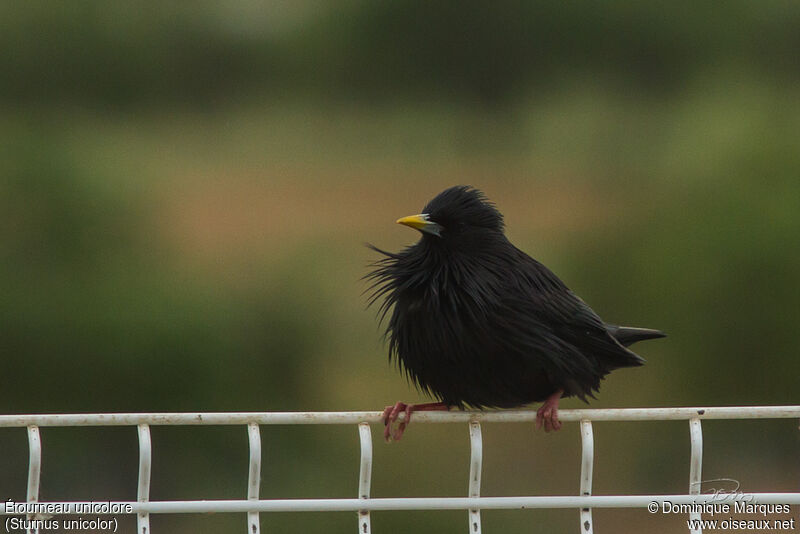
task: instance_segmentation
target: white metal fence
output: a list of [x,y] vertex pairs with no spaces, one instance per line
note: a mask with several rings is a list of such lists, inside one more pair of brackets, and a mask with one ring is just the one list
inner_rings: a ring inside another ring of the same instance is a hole
[[[481,534],[480,511],[489,509],[574,508],[579,510],[579,531],[584,534],[593,533],[592,508],[647,508],[651,503],[669,501],[675,505],[712,503],[721,501],[787,505],[800,504],[800,493],[765,493],[705,494],[701,492],[703,446],[701,421],[705,419],[757,419],[800,418],[800,406],[754,406],[740,407],[600,409],[563,410],[558,413],[563,422],[578,422],[581,427],[582,451],[580,496],[556,496],[480,497],[482,454],[481,422],[534,422],[536,412],[524,410],[485,412],[419,412],[414,415],[414,423],[468,423],[471,447],[468,497],[399,498],[371,498],[372,446],[370,424],[381,425],[381,412],[194,413],[0,415],[0,427],[27,427],[29,443],[29,461],[27,501],[23,503],[5,502],[0,509],[6,517],[24,515],[30,521],[28,532],[37,532],[48,516],[89,511],[112,521],[115,515],[136,514],[138,534],[150,534],[149,514],[168,514],[218,512],[247,514],[247,533],[260,534],[259,514],[265,512],[344,511],[357,512],[359,534],[371,534],[370,512],[386,510],[466,510],[468,514],[468,533]],[[42,449],[39,427],[63,427],[67,426],[137,426],[139,441],[139,471],[137,501],[104,503],[67,501],[42,503],[38,500]],[[159,425],[241,425],[247,427],[250,453],[247,500],[207,500],[153,501],[149,500],[152,450],[149,427]],[[360,436],[361,455],[358,496],[352,499],[260,499],[261,444],[260,425],[306,425],[310,424],[356,425]],[[594,460],[593,421],[688,420],[690,436],[690,467],[688,493],[676,495],[592,495],[592,475]],[[690,519],[700,519],[700,513],[691,513]],[[690,532],[703,532],[699,525]]]

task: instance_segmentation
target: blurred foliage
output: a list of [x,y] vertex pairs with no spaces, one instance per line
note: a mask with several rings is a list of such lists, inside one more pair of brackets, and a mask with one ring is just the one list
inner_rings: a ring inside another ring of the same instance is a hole
[[302,92],[319,97],[383,100],[389,95],[508,104],[538,88],[557,90],[563,76],[586,75],[633,90],[660,94],[677,92],[703,70],[723,68],[745,68],[779,80],[797,81],[800,8],[789,0],[756,3],[739,0],[727,2],[723,10],[714,2],[676,1],[653,6],[629,0],[568,4],[556,2],[430,2],[411,0],[383,3],[352,1],[332,5],[307,0],[286,5],[252,2],[212,2],[207,0],[186,6],[154,2],[133,5],[89,2],[67,5],[44,2],[4,4],[0,12],[4,30],[0,34],[0,69],[8,73],[0,97],[31,103],[78,102],[89,105],[134,106],[176,103],[205,106],[257,91]]
[[[422,207],[437,191],[458,182],[484,189],[506,215],[511,240],[553,269],[608,321],[663,328],[671,337],[640,346],[648,366],[611,374],[593,407],[796,403],[795,383],[800,371],[793,326],[800,320],[800,153],[797,134],[800,126],[800,7],[794,2],[626,2],[346,2],[335,5],[310,0],[291,3],[225,2],[113,4],[5,3],[0,10],[0,244],[0,413],[105,411],[364,410],[419,397],[387,363],[373,311],[365,309],[362,276],[373,258],[364,241],[395,250],[417,238],[391,222]],[[154,428],[153,499],[243,498],[248,456],[244,428]],[[357,488],[357,434],[349,427],[264,427],[263,497],[352,497]],[[137,455],[134,429],[44,429],[43,499],[134,499]],[[688,468],[688,441],[684,424],[597,424],[597,494],[684,492]],[[485,425],[484,495],[576,493],[580,441],[575,427],[544,437],[525,425]],[[705,423],[706,476],[738,478],[743,490],[784,491],[796,487],[798,434],[792,421]],[[419,425],[396,447],[376,443],[373,496],[463,495],[466,491],[467,430]],[[549,532],[575,528],[575,511],[485,512],[486,531]],[[24,499],[27,449],[23,429],[1,429],[0,498]],[[376,532],[462,532],[464,513],[375,513]],[[263,514],[264,528],[284,532],[348,532],[356,522],[350,514]],[[675,532],[681,521],[623,511],[598,511],[596,521],[602,530]],[[154,517],[156,531],[189,532],[240,529],[245,518],[224,514],[214,517]]]

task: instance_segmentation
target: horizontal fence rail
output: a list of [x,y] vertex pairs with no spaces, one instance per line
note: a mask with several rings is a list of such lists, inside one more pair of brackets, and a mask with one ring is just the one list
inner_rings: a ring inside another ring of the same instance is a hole
[[[36,521],[57,514],[74,514],[85,510],[99,516],[136,514],[138,533],[150,534],[150,514],[213,513],[242,513],[247,515],[247,533],[260,533],[259,514],[263,512],[357,512],[359,534],[371,534],[370,512],[392,510],[464,510],[468,512],[468,533],[481,534],[481,510],[502,509],[574,508],[579,510],[580,532],[590,534],[594,532],[592,508],[650,508],[655,503],[670,502],[674,505],[738,503],[800,505],[800,493],[704,493],[700,492],[703,452],[702,419],[759,419],[800,418],[800,406],[742,406],[738,407],[645,408],[560,410],[559,417],[562,422],[580,422],[582,444],[580,494],[573,496],[536,496],[492,497],[480,496],[483,449],[480,423],[535,422],[536,412],[526,410],[471,412],[419,412],[414,414],[414,423],[468,423],[471,448],[468,497],[374,498],[369,495],[373,461],[370,424],[382,424],[382,412],[266,412],[214,413],[123,413],[0,415],[0,427],[27,427],[29,446],[29,469],[26,502],[0,502],[0,515],[25,516],[29,521],[28,533],[40,531]],[[67,501],[40,501],[38,495],[42,464],[41,460],[43,445],[39,428],[68,426],[132,426],[139,430],[139,475],[136,501],[103,502]],[[207,500],[149,501],[152,455],[150,427],[165,425],[242,425],[247,428],[250,456],[247,484],[247,500]],[[316,425],[321,424],[357,425],[361,452],[357,499],[259,499],[262,453],[260,425]],[[594,462],[594,436],[592,423],[600,421],[662,421],[685,420],[689,423],[690,446],[689,488],[687,494],[619,495],[592,495],[592,474]],[[687,514],[691,520],[700,520],[700,512],[695,510]],[[689,525],[690,532],[702,532],[701,524]]]
[[[292,425],[382,423],[382,411],[353,411],[349,412],[241,412],[119,413],[0,415],[0,427],[55,426],[134,426],[142,424],[157,425],[246,425],[253,423],[264,425]],[[693,407],[594,409],[559,410],[558,415],[561,422],[598,421],[656,421],[701,419],[757,419],[800,418],[800,406],[789,406]],[[461,411],[440,412],[434,411],[414,412],[414,421],[418,423],[468,423],[472,421],[491,423],[505,423],[536,422],[536,412],[531,410],[504,410],[483,412]],[[401,412],[398,421],[404,421],[405,414]]]

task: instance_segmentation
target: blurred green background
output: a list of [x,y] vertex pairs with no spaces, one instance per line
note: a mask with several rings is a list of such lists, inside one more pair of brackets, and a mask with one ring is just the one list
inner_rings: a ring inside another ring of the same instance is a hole
[[[417,234],[394,224],[447,186],[464,183],[483,189],[505,213],[510,239],[551,268],[608,321],[664,329],[671,337],[638,347],[649,364],[608,377],[594,407],[798,403],[797,325],[800,321],[800,3],[786,1],[674,2],[301,2],[2,3],[0,19],[0,412],[379,410],[388,403],[423,400],[388,363],[374,311],[365,308],[363,276],[376,255],[362,245],[367,241],[393,251],[416,240]],[[154,428],[153,500],[246,497],[247,430],[238,427]],[[135,428],[45,429],[41,499],[136,499],[137,453]],[[356,496],[359,442],[356,427],[264,427],[263,498]],[[595,493],[684,493],[688,485],[689,443],[686,423],[597,423]],[[576,424],[552,435],[534,432],[532,425],[486,425],[483,494],[494,495],[577,494],[580,450]],[[704,478],[736,478],[744,491],[796,491],[800,474],[797,421],[706,422]],[[464,425],[418,425],[398,445],[384,446],[376,428],[373,497],[467,494],[468,432]],[[484,512],[484,532],[563,532],[577,529],[577,510]],[[0,429],[0,499],[25,500],[27,460],[25,429]],[[374,513],[374,532],[465,532],[466,512]],[[597,510],[598,532],[680,532],[684,519],[631,510]],[[264,532],[353,532],[355,514],[262,514]],[[152,517],[154,532],[237,532],[246,527],[244,515]],[[133,532],[135,523],[121,517],[123,531]]]

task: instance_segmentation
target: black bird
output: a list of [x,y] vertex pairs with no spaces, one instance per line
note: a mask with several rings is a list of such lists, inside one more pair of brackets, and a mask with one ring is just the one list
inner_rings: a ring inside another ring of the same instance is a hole
[[[370,305],[383,298],[379,314],[382,320],[389,316],[387,331],[390,359],[394,359],[418,388],[440,402],[414,405],[399,402],[384,409],[385,439],[400,439],[414,411],[459,408],[509,408],[544,401],[537,413],[536,427],[547,431],[561,429],[557,411],[560,397],[576,396],[585,401],[599,389],[601,379],[614,369],[643,365],[643,359],[625,347],[635,342],[665,336],[663,331],[608,325],[546,267],[514,246],[504,235],[503,216],[482,192],[469,186],[454,186],[440,193],[424,207],[422,214],[401,218],[396,222],[421,231],[422,239],[397,254],[370,247],[385,256],[373,264],[374,270],[365,277],[372,281]],[[393,433],[392,425],[404,411],[405,419]]]

